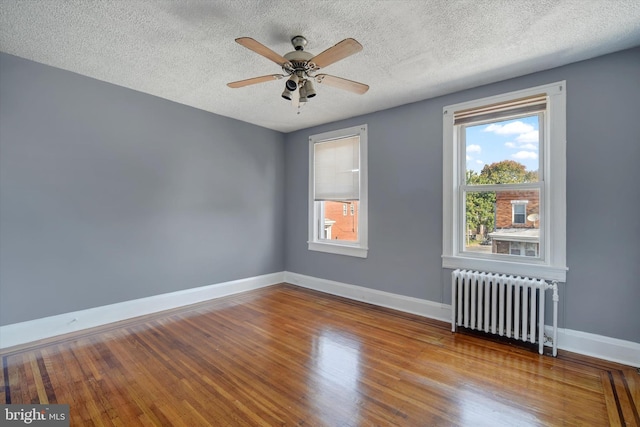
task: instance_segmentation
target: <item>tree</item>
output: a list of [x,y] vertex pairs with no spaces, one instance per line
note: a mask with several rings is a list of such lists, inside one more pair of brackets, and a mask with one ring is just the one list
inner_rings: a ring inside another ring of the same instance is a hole
[[537,171],[526,171],[526,167],[522,164],[513,160],[504,160],[502,161],[493,163],[489,165],[485,165],[480,174],[481,177],[484,177],[483,183],[490,184],[498,184],[521,183],[534,182],[538,180],[538,175]]
[[[495,192],[467,192],[465,205],[466,211],[466,217],[467,229],[474,234],[481,233],[484,235],[494,228],[494,208],[496,199]],[[487,180],[487,175],[479,174],[473,171],[468,171],[466,180],[468,185],[473,185],[490,184]],[[485,230],[480,230],[482,225]]]
[[[538,180],[538,175],[537,171],[527,171],[525,166],[518,162],[511,160],[504,160],[489,165],[485,165],[479,174],[473,171],[467,171],[466,181],[467,185],[498,184],[504,184],[534,182]],[[483,226],[483,238],[491,231],[493,231],[495,226],[495,211],[496,195],[495,191],[488,191],[478,192],[474,191],[466,193],[466,217],[467,229],[471,231],[475,234],[481,232],[481,226]]]

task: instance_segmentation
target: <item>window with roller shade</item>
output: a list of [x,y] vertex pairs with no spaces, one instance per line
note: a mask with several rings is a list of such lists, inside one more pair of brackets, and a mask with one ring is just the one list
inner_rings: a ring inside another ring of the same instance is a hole
[[313,135],[309,139],[309,250],[361,257],[367,257],[367,125],[362,125],[345,129]]

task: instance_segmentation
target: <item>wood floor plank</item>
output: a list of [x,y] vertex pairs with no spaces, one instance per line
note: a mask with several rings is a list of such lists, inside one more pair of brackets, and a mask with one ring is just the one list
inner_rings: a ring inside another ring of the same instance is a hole
[[626,384],[626,390],[629,396],[629,400],[631,405],[631,411],[634,413],[633,418],[638,426],[640,426],[640,368],[632,369],[634,368],[623,368],[623,379]]
[[420,426],[424,425],[463,426],[640,425],[638,410],[640,381],[634,368],[561,351],[557,358],[539,355],[530,349],[463,334],[452,334],[446,323],[282,284],[133,320],[5,352],[3,356],[2,397],[11,403],[69,403],[72,426],[263,426],[286,425],[333,426]]
[[629,385],[637,375],[629,375],[630,379],[626,379],[624,370],[613,370],[610,372],[616,393],[617,401],[622,419],[624,420],[625,425],[640,425],[640,417],[638,413],[640,408],[634,405],[633,396],[629,387]]
[[0,370],[0,403],[5,404],[6,402],[11,400],[8,394],[9,389],[8,380],[8,373],[6,363],[6,356],[2,356],[0,359],[1,363]]

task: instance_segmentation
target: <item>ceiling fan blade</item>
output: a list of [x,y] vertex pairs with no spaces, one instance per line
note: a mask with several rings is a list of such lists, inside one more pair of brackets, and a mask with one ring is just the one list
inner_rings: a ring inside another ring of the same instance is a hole
[[232,88],[238,88],[250,85],[266,82],[268,81],[281,79],[285,75],[276,74],[268,75],[237,81],[226,84]]
[[285,64],[289,63],[289,61],[269,48],[265,46],[257,41],[251,38],[247,37],[244,37],[235,39],[236,42],[245,47],[255,52],[276,63],[281,66]]
[[322,74],[316,75],[316,81],[319,83],[345,90],[358,94],[363,94],[367,92],[369,88],[369,86],[365,84],[342,78],[330,75]]
[[326,67],[338,61],[356,53],[362,50],[363,48],[359,42],[352,38],[348,38],[327,49],[313,58],[309,60],[310,63],[314,63],[317,69]]

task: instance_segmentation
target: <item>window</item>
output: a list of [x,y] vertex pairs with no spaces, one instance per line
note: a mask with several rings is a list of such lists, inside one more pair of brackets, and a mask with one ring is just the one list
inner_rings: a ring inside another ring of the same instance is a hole
[[565,81],[552,84],[445,107],[443,113],[443,268],[466,268],[510,274],[524,275],[562,281],[566,280],[566,108]]
[[537,256],[538,248],[538,243],[514,242],[509,242],[509,255],[524,256],[533,257]]
[[[366,258],[368,249],[367,206],[367,124],[355,127],[314,135],[309,138],[309,234],[308,249],[312,250]],[[349,209],[350,215],[346,215]]]
[[526,225],[526,206],[529,201],[511,201],[512,207],[512,224]]

